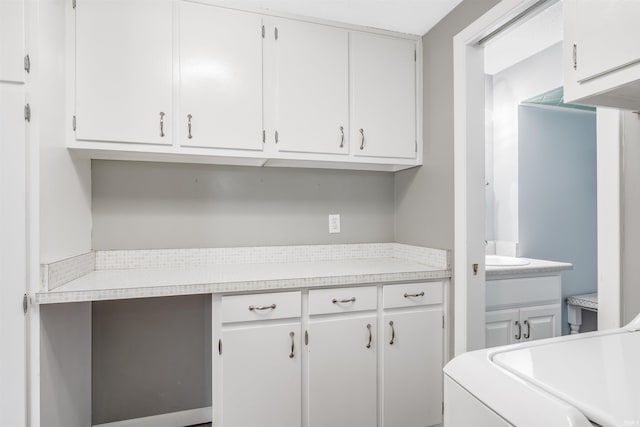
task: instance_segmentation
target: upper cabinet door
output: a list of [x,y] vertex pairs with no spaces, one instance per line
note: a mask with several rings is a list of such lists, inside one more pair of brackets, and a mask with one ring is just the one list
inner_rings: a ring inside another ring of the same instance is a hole
[[78,0],[76,8],[76,113],[77,119],[76,138],[84,140],[112,141],[157,144],[169,144],[172,97],[172,2],[168,0]]
[[179,142],[184,146],[255,150],[263,150],[262,134],[263,130],[262,103],[262,16],[255,14],[189,2],[180,2],[179,52],[180,64],[180,79],[179,94],[180,110],[178,120]]
[[23,59],[25,54],[24,39],[24,0],[0,0],[0,81],[24,82],[24,66]]
[[361,156],[396,158],[416,158],[416,136],[416,45],[415,41],[352,31],[351,38],[350,80],[351,86],[351,143],[354,154]]
[[348,154],[348,77],[349,35],[347,30],[333,27],[285,19],[273,19],[273,25],[269,25],[268,37],[270,58],[274,74],[275,124],[278,135],[277,147],[280,152],[292,152],[336,154]]
[[576,37],[571,43],[576,43],[577,78],[580,82],[614,70],[640,61],[640,51],[638,19],[640,15],[640,1],[634,0],[580,0],[575,2],[575,22],[578,27]]

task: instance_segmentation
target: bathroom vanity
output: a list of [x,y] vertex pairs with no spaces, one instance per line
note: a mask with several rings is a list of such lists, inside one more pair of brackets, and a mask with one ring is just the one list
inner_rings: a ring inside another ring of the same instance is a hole
[[553,337],[561,335],[562,290],[561,285],[561,272],[573,269],[572,264],[540,260],[521,258],[500,257],[488,263],[486,270],[486,310],[485,343],[487,348]]

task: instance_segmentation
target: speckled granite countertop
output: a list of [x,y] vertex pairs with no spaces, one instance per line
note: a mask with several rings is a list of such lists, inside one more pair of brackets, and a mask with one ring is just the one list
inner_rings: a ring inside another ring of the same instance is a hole
[[[140,251],[109,251],[92,253],[62,261],[65,265],[50,264],[43,268],[43,289],[35,295],[35,302],[41,304],[214,293],[226,293],[294,289],[334,286],[407,282],[444,279],[451,276],[448,252],[390,243],[389,244],[327,245],[296,247],[225,249],[154,250]],[[73,270],[77,265],[84,269],[82,273]],[[93,254],[93,262],[89,257]]]

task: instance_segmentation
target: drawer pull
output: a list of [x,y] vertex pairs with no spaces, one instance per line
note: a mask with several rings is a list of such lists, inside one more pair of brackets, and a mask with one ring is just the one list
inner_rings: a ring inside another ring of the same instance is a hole
[[251,305],[248,307],[249,311],[260,310],[260,311],[265,310],[274,309],[276,308],[276,304],[272,304],[268,306],[255,306]]
[[367,349],[371,348],[372,338],[371,324],[367,324],[367,328],[369,333],[368,342],[366,346]]
[[293,331],[289,334],[291,338],[291,350],[289,356],[289,358],[294,358],[295,346],[294,335],[295,335]]
[[192,117],[194,117],[190,114],[187,115],[188,121],[188,139],[192,139]]
[[335,304],[341,303],[339,304],[346,303],[352,303],[356,301],[356,297],[350,297],[352,298],[344,299],[335,299],[337,298],[332,299],[332,303]]
[[344,146],[344,127],[342,126],[341,125],[339,129],[340,131],[341,135],[341,139],[340,146],[338,147],[343,148]]
[[392,334],[391,339],[389,343],[391,345],[393,345],[395,341],[395,333],[394,322],[392,321],[390,321],[389,324],[390,325]]
[[525,340],[530,338],[530,329],[531,331],[530,322],[529,324],[528,320],[524,320],[524,325],[525,325],[527,329],[523,336]]
[[365,146],[365,138],[364,131],[365,130],[361,129],[359,131],[361,135],[361,141],[360,150],[363,150]]
[[423,290],[422,292],[418,293],[411,294],[407,293],[404,294],[404,298],[417,297],[422,297],[426,294],[425,293]]
[[518,329],[518,333],[515,335],[515,339],[518,340],[520,340],[522,335],[522,329],[521,325],[519,321],[515,321],[515,325]]

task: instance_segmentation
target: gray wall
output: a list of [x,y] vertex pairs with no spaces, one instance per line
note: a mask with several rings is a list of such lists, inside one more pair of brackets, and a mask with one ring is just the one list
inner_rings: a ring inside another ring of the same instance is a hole
[[[595,112],[570,109],[521,105],[519,109],[518,121],[519,147],[519,254],[525,257],[569,262],[574,265],[573,271],[562,273],[562,293],[563,301],[568,295],[597,292],[597,226],[596,117]],[[563,333],[568,332],[566,307],[563,303],[562,325]]]
[[99,424],[166,413],[211,406],[211,342],[211,298],[208,294],[176,297],[94,302],[92,321],[92,424]]
[[[185,164],[107,161],[92,161],[93,249],[224,247],[303,244],[390,242],[394,240],[394,177],[392,173],[312,169],[266,168]],[[328,234],[328,214],[341,214],[341,234]]]
[[396,226],[396,241],[401,243],[421,245],[452,250],[454,237],[454,198],[453,149],[454,118],[453,113],[453,37],[496,4],[499,0],[465,0],[423,37],[424,73],[423,77],[424,105],[423,119],[424,129],[424,167],[396,173],[395,182]]

